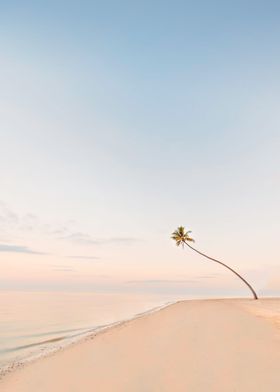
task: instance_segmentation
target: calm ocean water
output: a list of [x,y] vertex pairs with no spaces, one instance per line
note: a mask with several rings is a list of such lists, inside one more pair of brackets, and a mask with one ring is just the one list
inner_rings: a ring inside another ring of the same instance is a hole
[[133,317],[137,314],[179,299],[173,296],[134,294],[66,293],[55,292],[0,292],[0,371],[14,363],[24,361],[39,355],[44,355],[48,352],[64,345],[102,326]]

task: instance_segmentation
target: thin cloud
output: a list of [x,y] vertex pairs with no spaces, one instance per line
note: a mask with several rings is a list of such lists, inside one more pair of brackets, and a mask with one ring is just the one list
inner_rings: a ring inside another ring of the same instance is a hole
[[195,280],[190,279],[186,280],[175,280],[155,279],[153,280],[133,280],[127,281],[124,283],[129,284],[184,284],[193,283],[197,283],[197,281]]
[[19,216],[7,206],[5,202],[0,201],[0,220],[2,224],[12,225],[17,224],[19,220]]
[[141,284],[187,284],[191,283],[191,284],[195,283],[195,284],[200,282],[200,279],[210,279],[215,278],[217,277],[215,276],[219,274],[211,274],[207,275],[204,275],[196,276],[191,279],[157,279],[137,280],[133,280],[127,281],[124,283],[129,284],[136,284],[134,285]]
[[70,241],[85,245],[100,245],[104,244],[121,243],[127,244],[137,242],[139,242],[139,239],[127,237],[114,237],[102,239],[96,239],[94,238],[90,235],[86,233],[80,232],[75,232],[68,235],[61,237],[57,238],[60,239]]
[[68,220],[62,224],[54,224],[47,222],[42,222],[40,218],[32,213],[20,214],[14,211],[4,202],[0,201],[0,220],[1,228],[0,226],[1,235],[6,235],[4,236],[11,239],[17,237],[18,237],[19,233],[28,235],[38,233],[45,236],[55,238],[59,236],[65,236],[70,235],[74,232],[72,227],[76,223],[72,220]]
[[56,238],[58,239],[74,242],[87,245],[95,245],[99,243],[98,241],[94,239],[88,234],[80,232],[76,232],[60,237]]
[[27,254],[46,255],[48,253],[46,253],[35,251],[29,248],[29,247],[17,245],[12,245],[0,244],[0,252],[20,253]]
[[125,244],[140,242],[141,240],[137,238],[127,237],[113,237],[108,239],[100,240],[102,244],[103,243],[127,243]]
[[[88,233],[80,231],[74,228],[76,226],[76,222],[72,220],[68,220],[62,224],[54,224],[46,222],[42,222],[40,218],[32,213],[28,213],[24,215],[21,215],[15,212],[6,204],[0,201],[0,220],[1,226],[0,231],[1,237],[3,242],[17,241],[18,237],[23,235],[33,235],[37,233],[44,236],[54,238],[52,239],[67,241],[78,244],[83,245],[123,244],[132,244],[141,241],[140,239],[129,237],[118,237],[98,238]],[[26,249],[22,249],[22,252],[29,253],[39,253]]]
[[72,272],[76,271],[75,269],[71,268],[54,268],[51,270],[55,271],[66,272]]
[[207,275],[202,275],[197,277],[197,279],[214,279],[222,275],[223,274],[215,273],[217,274]]
[[100,259],[100,257],[92,256],[65,256],[68,258],[75,259],[90,260],[95,260]]

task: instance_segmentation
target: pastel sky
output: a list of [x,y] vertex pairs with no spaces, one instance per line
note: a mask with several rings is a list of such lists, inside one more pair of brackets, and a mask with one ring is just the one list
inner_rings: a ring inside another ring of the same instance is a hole
[[192,230],[199,249],[228,263],[246,276],[260,293],[280,295],[279,224],[280,180],[280,100],[279,1],[145,1],[49,1],[45,2],[31,1],[0,1],[0,289],[69,290],[103,290],[173,292],[207,295],[224,294],[247,295],[246,287],[228,272],[186,250],[177,249],[170,239],[170,233],[180,224]]

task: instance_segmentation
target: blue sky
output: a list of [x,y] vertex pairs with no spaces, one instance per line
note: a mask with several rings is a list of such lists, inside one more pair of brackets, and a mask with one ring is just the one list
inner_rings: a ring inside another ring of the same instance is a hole
[[[278,246],[280,189],[279,182],[279,69],[280,65],[279,44],[279,3],[274,1],[198,2],[183,1],[121,2],[12,2],[0,3],[1,70],[0,165],[2,218],[0,228],[2,277],[12,262],[15,273],[4,280],[19,286],[31,276],[51,288],[53,280],[62,285],[69,275],[65,270],[73,268],[79,276],[69,281],[69,287],[84,285],[95,287],[96,279],[108,277],[107,286],[128,281],[178,281],[201,276],[213,271],[213,266],[202,264],[194,255],[181,253],[169,243],[169,233],[181,223],[194,231],[198,247],[228,262],[251,277],[257,286],[280,291],[280,282],[275,281],[275,272],[279,266]],[[227,291],[227,275],[222,275],[215,284]],[[68,257],[98,257],[99,262],[86,262]],[[207,283],[202,279],[201,286],[213,288],[212,279]],[[21,276],[21,264],[24,258],[25,275]]]

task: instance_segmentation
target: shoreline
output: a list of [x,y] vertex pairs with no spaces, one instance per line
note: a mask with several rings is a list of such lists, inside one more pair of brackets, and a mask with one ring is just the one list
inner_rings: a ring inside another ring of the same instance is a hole
[[74,336],[75,337],[68,337],[62,340],[62,344],[58,345],[57,344],[53,345],[50,342],[50,346],[43,348],[41,352],[36,352],[29,354],[22,358],[16,359],[5,365],[0,366],[0,382],[5,379],[6,376],[12,374],[18,370],[30,365],[41,360],[52,356],[61,351],[73,346],[84,342],[88,340],[93,338],[109,329],[113,329],[126,323],[159,311],[167,307],[175,304],[185,300],[177,300],[179,301],[168,302],[158,306],[152,308],[140,313],[137,313],[129,318],[118,320],[114,322],[99,326]]
[[74,345],[78,344],[93,338],[109,329],[114,328],[126,323],[149,315],[181,302],[204,301],[213,301],[220,300],[218,301],[231,300],[245,300],[248,298],[234,297],[221,298],[206,298],[184,299],[167,302],[161,305],[154,307],[143,312],[137,313],[130,317],[99,326],[93,328],[72,337],[68,337],[61,339],[61,344],[51,344],[47,347],[41,349],[42,351],[38,352],[38,351],[28,354],[24,357],[13,360],[5,365],[6,364],[0,365],[0,381],[4,379],[6,375],[8,375],[24,367],[51,356]]
[[193,392],[209,390],[233,392],[237,390],[241,392],[267,392],[268,384],[270,392],[278,392],[280,388],[280,298],[269,298],[258,300],[239,298],[221,299],[183,300],[167,303],[123,320],[105,326],[56,351],[14,368],[3,376],[0,382],[1,392],[36,392],[38,385],[42,385],[41,392],[80,390],[92,390],[124,392],[137,391],[182,391],[189,390]]

